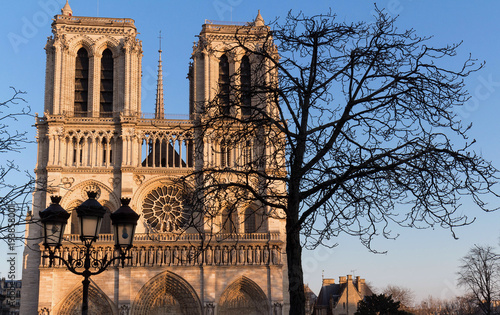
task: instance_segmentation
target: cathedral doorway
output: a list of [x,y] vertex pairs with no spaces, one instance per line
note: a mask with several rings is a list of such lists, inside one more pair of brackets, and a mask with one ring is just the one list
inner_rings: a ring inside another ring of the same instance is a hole
[[[114,309],[111,304],[109,300],[104,293],[94,286],[90,285],[89,288],[89,295],[88,306],[89,304],[88,314],[96,315],[105,314],[115,314]],[[59,310],[54,314],[62,315],[66,315],[81,314],[83,291],[81,286],[73,291],[61,302]]]
[[253,281],[243,276],[234,282],[224,290],[219,302],[218,313],[220,315],[229,315],[233,314],[244,315],[256,315],[269,314],[269,303],[266,296],[260,287]]
[[201,309],[200,302],[196,293],[192,287],[182,277],[168,271],[153,278],[141,288],[135,300],[131,314],[134,315],[161,315],[165,314],[174,315],[201,315]]

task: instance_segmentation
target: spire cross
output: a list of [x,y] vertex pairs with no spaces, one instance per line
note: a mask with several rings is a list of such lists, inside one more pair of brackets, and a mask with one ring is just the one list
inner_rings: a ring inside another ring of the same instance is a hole
[[159,32],[159,38],[158,36],[159,40],[159,52],[161,52],[162,51],[161,46],[161,40],[162,38],[161,33],[161,29]]

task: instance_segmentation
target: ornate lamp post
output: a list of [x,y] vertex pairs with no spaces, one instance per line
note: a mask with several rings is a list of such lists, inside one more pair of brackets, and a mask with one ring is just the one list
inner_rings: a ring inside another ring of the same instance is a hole
[[83,286],[82,314],[86,315],[88,312],[88,295],[90,280],[90,276],[99,274],[106,270],[111,263],[117,260],[121,260],[123,268],[126,260],[132,258],[126,256],[126,251],[131,248],[136,227],[139,216],[128,205],[131,199],[127,198],[121,198],[122,206],[117,210],[111,214],[111,218],[114,231],[115,247],[119,252],[119,257],[107,257],[106,254],[102,260],[91,256],[92,243],[98,239],[98,235],[100,228],[102,219],[105,213],[104,207],[95,199],[97,194],[94,192],[87,192],[89,199],[76,208],[80,226],[80,238],[85,248],[85,252],[84,257],[75,259],[70,256],[66,261],[62,256],[55,255],[55,249],[60,248],[65,227],[70,214],[59,205],[61,197],[57,196],[51,196],[52,204],[46,209],[40,212],[41,221],[43,226],[44,247],[49,251],[49,255],[44,255],[45,258],[49,258],[49,266],[52,266],[54,259],[58,259],[64,263],[69,271],[73,273],[84,277]]

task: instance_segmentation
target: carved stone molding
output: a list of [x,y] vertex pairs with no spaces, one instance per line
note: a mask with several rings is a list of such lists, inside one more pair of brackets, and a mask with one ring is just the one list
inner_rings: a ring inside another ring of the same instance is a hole
[[69,189],[71,187],[75,180],[73,177],[64,177],[61,179],[61,183],[64,188]]
[[121,305],[119,310],[119,314],[122,315],[129,315],[130,311],[130,305],[126,304],[128,305]]
[[274,302],[273,307],[273,315],[282,315],[282,311],[283,305],[282,301],[277,301],[279,302]]
[[81,190],[81,195],[84,201],[88,199],[87,192],[96,192],[97,194],[96,199],[99,199],[101,195],[101,189],[98,184],[92,183],[84,186]]
[[145,176],[143,175],[135,175],[134,178],[134,180],[137,185],[141,185],[143,182],[145,178]]
[[205,310],[205,315],[214,315],[215,313],[215,303],[211,302],[207,303],[206,302],[204,308]]
[[111,185],[114,188],[118,187],[120,185],[121,179],[116,177],[112,177],[108,179],[108,181]]
[[50,309],[45,307],[46,308],[43,308],[38,311],[38,315],[50,315]]

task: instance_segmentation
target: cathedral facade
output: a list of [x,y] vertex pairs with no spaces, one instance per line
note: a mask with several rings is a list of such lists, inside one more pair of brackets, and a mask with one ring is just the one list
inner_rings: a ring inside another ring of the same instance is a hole
[[[133,246],[123,268],[117,264],[100,274],[92,277],[89,293],[90,314],[281,314],[287,312],[288,294],[284,222],[279,216],[258,217],[260,212],[249,212],[251,205],[238,209],[229,220],[222,213],[213,220],[202,221],[201,229],[184,228],[188,208],[183,188],[176,180],[207,165],[231,167],[243,156],[254,150],[251,139],[225,150],[218,139],[199,136],[194,127],[204,110],[203,104],[218,96],[228,73],[235,74],[241,69],[241,82],[250,76],[252,57],[237,49],[225,54],[224,49],[236,46],[233,34],[243,28],[249,34],[269,31],[259,13],[255,21],[243,25],[207,23],[203,24],[198,43],[194,45],[190,73],[189,119],[166,119],[163,107],[162,64],[160,51],[156,108],[155,116],[147,117],[141,111],[141,68],[142,48],[133,19],[81,17],[74,15],[67,3],[60,14],[54,17],[51,36],[46,43],[46,62],[44,115],[36,118],[38,149],[36,172],[38,189],[34,192],[32,217],[36,220],[39,212],[48,207],[52,195],[61,195],[61,206],[71,213],[65,232],[66,236],[58,254],[65,258],[82,256],[76,213],[72,210],[86,199],[87,191],[97,192],[97,199],[107,210],[93,256],[100,258],[114,254],[113,239],[109,214],[120,207],[120,198],[131,198],[130,206],[140,215]],[[82,277],[71,273],[57,259],[52,267],[45,258],[40,226],[33,223],[29,228],[23,263],[21,314],[72,314],[80,312],[82,298]]]

